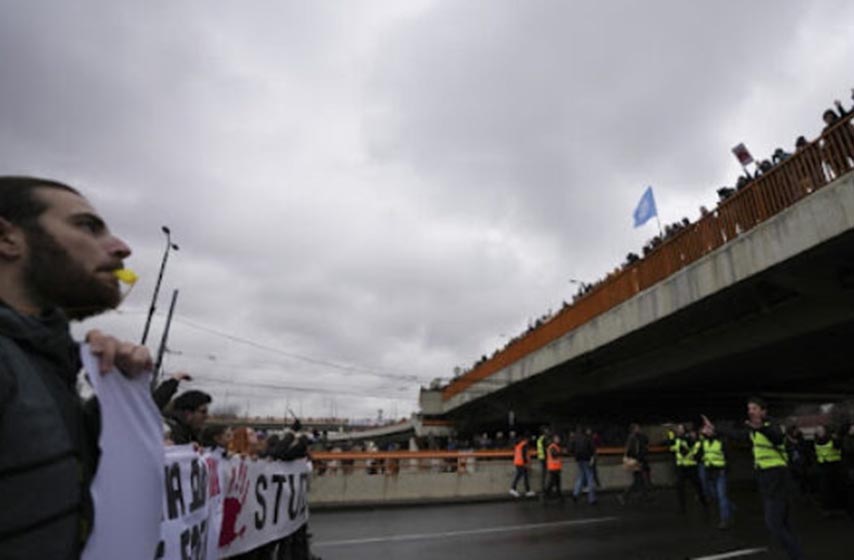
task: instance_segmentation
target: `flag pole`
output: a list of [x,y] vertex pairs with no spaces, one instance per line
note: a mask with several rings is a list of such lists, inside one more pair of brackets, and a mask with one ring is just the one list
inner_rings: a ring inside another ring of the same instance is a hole
[[664,237],[664,236],[660,220],[657,209],[656,207],[656,218],[659,229],[660,235],[660,237],[663,241]]

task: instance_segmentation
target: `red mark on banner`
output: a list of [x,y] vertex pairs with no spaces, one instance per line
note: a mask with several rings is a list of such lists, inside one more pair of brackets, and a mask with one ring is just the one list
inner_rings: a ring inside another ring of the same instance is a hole
[[221,492],[218,467],[219,461],[212,457],[206,457],[206,461],[209,475],[209,497],[217,497]]
[[223,504],[223,519],[219,542],[220,547],[226,547],[237,538],[242,538],[247,527],[236,528],[237,519],[247,498],[249,486],[248,471],[245,461],[241,461],[239,467],[232,468],[228,487]]

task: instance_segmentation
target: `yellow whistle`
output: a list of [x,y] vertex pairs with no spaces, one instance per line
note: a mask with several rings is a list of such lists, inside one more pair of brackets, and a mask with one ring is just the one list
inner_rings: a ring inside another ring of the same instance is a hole
[[134,271],[128,268],[119,269],[114,272],[114,276],[121,282],[128,285],[134,285],[137,281],[139,277]]

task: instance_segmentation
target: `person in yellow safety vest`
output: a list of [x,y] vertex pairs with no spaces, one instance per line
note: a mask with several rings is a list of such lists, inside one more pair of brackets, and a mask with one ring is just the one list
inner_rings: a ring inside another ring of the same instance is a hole
[[551,442],[546,449],[546,462],[548,477],[546,488],[542,496],[543,502],[552,497],[556,497],[562,504],[565,500],[561,488],[562,458],[564,452],[560,445],[561,437],[557,434],[553,434]]
[[723,440],[711,425],[704,425],[702,432],[703,436],[702,443],[702,459],[708,479],[710,488],[716,497],[719,508],[720,522],[718,528],[722,530],[730,529],[732,521],[732,509],[728,498],[727,485],[727,469],[726,454]]
[[822,509],[827,513],[844,508],[842,503],[845,493],[843,480],[841,444],[837,438],[830,434],[826,426],[819,426],[816,431],[814,442],[815,455],[818,469]]
[[704,509],[708,506],[707,501],[703,491],[697,468],[698,460],[701,450],[700,442],[686,431],[684,424],[678,424],[674,436],[669,442],[669,448],[674,454],[676,465],[676,486],[679,509],[681,513],[687,512],[685,483],[690,482],[694,489],[698,498]]
[[[792,485],[785,448],[784,431],[780,423],[773,423],[768,420],[767,402],[758,397],[753,397],[748,400],[747,407],[748,418],[745,422],[748,437],[752,444],[754,460],[754,469],[763,505],[766,526],[785,551],[791,560],[803,560],[804,556],[797,538],[794,534],[789,519],[789,507],[790,489]],[[714,427],[714,425],[703,415],[704,425]]]
[[550,438],[550,429],[546,426],[542,426],[540,435],[537,439],[536,443],[537,445],[537,458],[541,466],[541,492],[544,492],[546,487],[547,477],[546,449],[549,444]]
[[527,497],[533,497],[535,494],[530,487],[528,468],[530,448],[530,435],[526,433],[519,441],[514,444],[514,458],[515,474],[510,491],[511,495],[518,498],[520,494],[516,489],[519,481],[523,479]]

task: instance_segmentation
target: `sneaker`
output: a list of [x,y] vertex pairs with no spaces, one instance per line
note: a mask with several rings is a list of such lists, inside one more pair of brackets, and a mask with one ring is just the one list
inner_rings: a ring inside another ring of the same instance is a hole
[[721,521],[719,525],[718,524],[718,529],[722,531],[728,530],[733,527],[732,526],[732,522],[730,521]]
[[536,493],[534,491],[530,490],[531,491],[527,491],[525,495],[527,497],[535,497],[536,495]]
[[510,495],[517,498],[521,496],[520,495],[519,492],[514,489],[510,489],[509,494],[510,492]]
[[620,506],[625,506],[626,502],[625,497],[621,494],[617,494],[616,498]]

